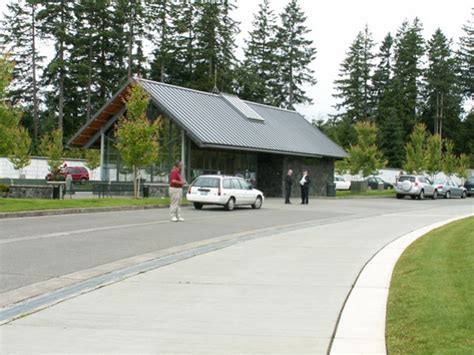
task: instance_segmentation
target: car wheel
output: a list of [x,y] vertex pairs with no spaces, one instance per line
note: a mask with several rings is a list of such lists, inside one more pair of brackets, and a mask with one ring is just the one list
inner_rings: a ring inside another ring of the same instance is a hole
[[232,197],[231,197],[228,202],[225,206],[225,207],[228,211],[232,211],[235,207],[235,199]]
[[466,198],[466,193],[464,190],[461,196],[462,199]]
[[424,200],[425,197],[424,190],[421,190],[418,196],[419,201],[420,200]]
[[259,196],[258,196],[254,204],[253,204],[250,206],[254,209],[260,209],[262,206],[262,198]]
[[435,189],[432,197],[433,200],[436,200],[438,195],[437,189],[436,191]]
[[450,191],[448,191],[446,192],[444,197],[447,199],[449,199],[451,194]]
[[200,203],[195,202],[194,204],[194,208],[198,210],[201,210],[203,206],[203,205],[204,204]]
[[396,198],[399,199],[403,199],[405,196],[402,194],[396,194]]

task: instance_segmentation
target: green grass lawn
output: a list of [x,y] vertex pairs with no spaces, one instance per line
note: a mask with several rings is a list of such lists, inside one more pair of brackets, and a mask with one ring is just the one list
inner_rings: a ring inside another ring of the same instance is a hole
[[395,193],[393,189],[388,189],[380,191],[376,190],[368,190],[367,193],[357,193],[350,191],[336,191],[336,197],[347,198],[363,198],[384,197],[395,197]]
[[121,206],[155,205],[164,205],[169,204],[169,198],[143,198],[139,199],[125,198],[110,198],[72,199],[57,200],[35,199],[22,199],[0,198],[0,212],[17,212],[24,211],[47,210],[59,209],[78,208],[114,207]]
[[396,266],[392,278],[388,302],[386,335],[388,354],[474,354],[474,216],[450,224],[429,233],[412,244],[403,254]]

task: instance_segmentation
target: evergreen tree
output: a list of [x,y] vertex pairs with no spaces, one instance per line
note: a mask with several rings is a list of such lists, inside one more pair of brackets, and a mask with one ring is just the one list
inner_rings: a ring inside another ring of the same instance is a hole
[[240,92],[240,97],[251,101],[267,104],[273,104],[276,90],[276,81],[279,73],[275,67],[276,58],[275,53],[276,47],[276,16],[270,8],[269,0],[264,0],[259,6],[259,12],[254,16],[253,28],[249,33],[249,37],[246,41],[245,58],[241,69]]
[[35,144],[38,138],[40,111],[40,98],[37,77],[41,69],[41,63],[45,57],[40,56],[37,47],[38,38],[37,9],[36,1],[32,0],[21,0],[16,2],[12,2],[7,5],[8,12],[2,22],[3,34],[1,39],[12,48],[12,58],[15,63],[13,74],[13,81],[11,84],[10,97],[13,102],[20,104],[23,109],[27,113],[26,117],[31,116],[33,121],[32,128],[31,126]]
[[314,77],[314,72],[309,66],[315,58],[316,54],[316,50],[313,45],[313,41],[308,39],[307,35],[310,31],[306,26],[306,22],[307,18],[302,10],[298,0],[291,0],[280,15],[281,21],[282,22],[277,31],[277,51],[278,59],[277,63],[279,72],[279,80],[276,91],[276,95],[275,105],[290,109],[294,109],[294,104],[303,103],[310,103],[313,101],[306,94],[303,88],[304,84],[315,85],[317,80]]
[[392,36],[389,32],[384,38],[380,47],[379,52],[376,57],[378,61],[374,74],[372,78],[373,89],[374,99],[374,105],[378,106],[383,99],[391,82],[393,75],[393,47],[394,41]]
[[460,121],[462,97],[461,88],[458,81],[458,70],[456,61],[451,51],[449,42],[440,29],[437,29],[427,45],[428,63],[428,67],[424,72],[425,84],[423,88],[424,106],[423,119],[432,129],[433,133],[457,141],[457,137],[461,121]]
[[394,76],[398,83],[400,92],[398,96],[399,100],[397,107],[400,111],[398,115],[402,121],[405,137],[410,133],[413,127],[419,118],[420,104],[420,80],[422,75],[421,58],[424,53],[424,40],[422,36],[422,25],[419,19],[417,17],[410,26],[409,22],[404,22],[398,31],[395,42],[395,53]]
[[197,18],[194,26],[196,39],[194,60],[195,64],[194,75],[193,79],[190,83],[192,87],[199,90],[208,91],[215,89],[231,93],[235,91],[236,68],[238,63],[234,53],[235,49],[235,36],[238,32],[238,24],[230,17],[230,13],[235,7],[230,1],[226,0],[221,3],[213,2],[203,2],[195,3]]
[[474,9],[471,9],[471,19],[463,27],[465,35],[460,38],[460,49],[458,53],[458,57],[460,62],[461,70],[460,72],[463,84],[465,94],[469,96],[474,95]]
[[339,75],[340,79],[335,81],[335,88],[338,93],[333,96],[342,101],[335,106],[338,110],[344,110],[338,117],[344,117],[352,122],[356,122],[373,118],[374,109],[374,105],[372,101],[371,72],[374,65],[373,62],[374,56],[371,51],[374,45],[371,34],[367,26],[364,30],[359,32],[350,48],[346,58],[342,63]]
[[177,35],[178,29],[174,21],[182,15],[178,11],[183,8],[171,1],[160,1],[158,2],[152,2],[148,5],[149,19],[155,24],[154,29],[155,30],[152,39],[155,49],[152,54],[153,58],[151,65],[150,77],[154,80],[164,82],[174,82],[172,66],[175,58],[176,50]]
[[49,110],[57,114],[57,126],[61,132],[63,132],[65,109],[65,88],[68,84],[67,79],[69,69],[68,64],[69,55],[68,46],[71,40],[72,33],[73,9],[73,2],[66,0],[46,0],[42,2],[43,7],[38,13],[38,18],[42,35],[54,41],[55,48],[56,52],[54,57],[47,66],[44,72],[44,81],[43,85],[52,87],[47,96],[48,103],[47,104]]
[[404,149],[403,130],[396,109],[391,106],[379,111],[379,118],[378,145],[388,162],[388,166],[395,168],[401,168],[404,160]]

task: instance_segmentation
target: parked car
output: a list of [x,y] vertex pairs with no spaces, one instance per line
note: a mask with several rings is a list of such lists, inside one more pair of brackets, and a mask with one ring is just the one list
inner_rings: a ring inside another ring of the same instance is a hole
[[465,187],[456,185],[452,180],[438,179],[439,180],[435,180],[434,185],[438,192],[438,194],[444,196],[445,198],[458,197],[465,198],[467,193]]
[[473,195],[474,195],[474,177],[469,177],[464,184],[464,186],[466,189],[466,193],[469,197]]
[[50,173],[46,176],[46,180],[50,181],[53,180],[65,180],[66,176],[70,174],[72,177],[73,181],[88,181],[89,179],[89,173],[87,169],[88,168],[77,166],[73,166],[69,167],[65,167],[61,168],[55,173]]
[[383,189],[393,189],[393,185],[392,184],[385,181],[382,178],[373,176],[374,177],[369,177],[367,180],[369,189],[377,190],[379,185],[379,184],[383,184]]
[[436,199],[438,195],[438,192],[436,188],[432,183],[429,178],[421,175],[402,175],[399,179],[395,188],[396,196],[399,200],[405,197],[405,196],[409,196],[413,199],[419,198],[418,199],[422,200],[426,197],[432,197],[432,199]]
[[336,186],[336,190],[349,190],[351,185],[351,181],[348,181],[344,179],[345,178],[339,176],[335,176],[334,179],[334,183]]
[[235,206],[248,205],[255,209],[259,209],[263,206],[264,194],[260,191],[253,188],[253,186],[242,178],[233,176],[211,175],[202,175],[195,179],[190,186],[186,197],[188,201],[193,202],[195,209],[201,209],[205,205],[223,205],[228,211],[233,210]]

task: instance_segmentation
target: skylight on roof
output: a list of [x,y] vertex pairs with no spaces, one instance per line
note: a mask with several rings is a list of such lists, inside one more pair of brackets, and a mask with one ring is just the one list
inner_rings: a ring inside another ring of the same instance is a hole
[[243,101],[241,99],[234,95],[225,94],[221,93],[221,96],[235,109],[245,117],[255,120],[264,122],[264,118],[261,116],[254,110],[250,107]]

